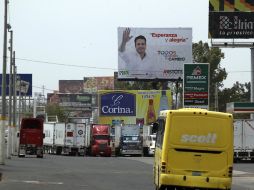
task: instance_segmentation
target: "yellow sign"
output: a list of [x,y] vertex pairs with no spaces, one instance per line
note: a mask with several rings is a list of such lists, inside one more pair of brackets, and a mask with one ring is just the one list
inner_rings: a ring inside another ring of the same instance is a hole
[[108,124],[112,125],[123,124],[149,124],[155,122],[158,116],[160,110],[172,109],[172,96],[170,90],[131,90],[123,91],[103,90],[99,91],[99,123],[102,124]]
[[224,12],[222,11],[229,12],[239,11],[242,12],[253,12],[254,10],[254,2],[252,1],[253,2],[246,0],[209,0],[209,10],[212,11],[219,11]]

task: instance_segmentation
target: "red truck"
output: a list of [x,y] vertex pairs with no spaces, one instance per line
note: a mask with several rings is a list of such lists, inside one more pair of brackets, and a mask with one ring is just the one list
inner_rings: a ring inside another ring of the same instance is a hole
[[37,155],[37,158],[43,158],[43,139],[45,136],[43,132],[43,120],[39,118],[23,118],[21,122],[21,124],[19,136],[19,145],[18,156],[21,157],[25,157],[25,155]]
[[88,125],[86,131],[87,131],[86,135],[86,139],[85,141],[87,150],[87,154],[93,156],[101,155],[102,156],[106,156],[110,157],[111,156],[110,137],[110,126],[108,125],[97,124],[93,124],[89,126]]

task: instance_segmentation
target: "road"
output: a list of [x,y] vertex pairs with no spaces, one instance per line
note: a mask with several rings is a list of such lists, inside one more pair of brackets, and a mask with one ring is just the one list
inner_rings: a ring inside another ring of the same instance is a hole
[[[12,159],[6,161],[6,165],[0,165],[0,171],[3,174],[2,181],[0,181],[0,189],[13,190],[25,189],[28,190],[39,190],[43,189],[52,190],[93,190],[91,189],[100,190],[154,190],[153,182],[152,169],[153,158],[143,157],[112,157],[108,158],[102,157],[76,157],[64,156],[46,155],[42,160],[31,156],[24,158],[12,157]],[[244,163],[234,165],[233,190],[247,190],[254,189],[254,164],[248,163]]]

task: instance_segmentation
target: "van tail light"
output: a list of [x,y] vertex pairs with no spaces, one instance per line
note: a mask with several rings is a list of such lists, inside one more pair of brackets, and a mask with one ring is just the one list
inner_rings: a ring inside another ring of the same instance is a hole
[[232,177],[233,169],[233,167],[229,167],[228,170],[228,176],[231,177]]
[[166,162],[162,162],[161,165],[161,171],[162,173],[166,173]]

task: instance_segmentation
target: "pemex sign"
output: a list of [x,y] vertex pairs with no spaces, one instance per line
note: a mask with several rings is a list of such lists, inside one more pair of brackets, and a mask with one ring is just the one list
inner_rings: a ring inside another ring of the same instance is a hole
[[184,91],[183,95],[184,103],[183,107],[195,107],[200,108],[209,109],[209,64],[207,63],[201,63],[187,64],[188,63],[184,64],[184,80],[183,85],[184,83],[183,89]]

